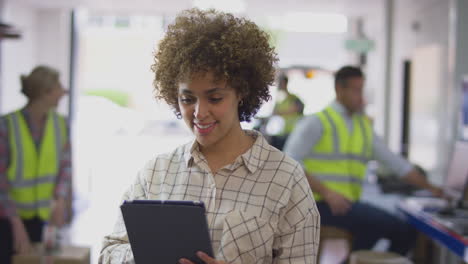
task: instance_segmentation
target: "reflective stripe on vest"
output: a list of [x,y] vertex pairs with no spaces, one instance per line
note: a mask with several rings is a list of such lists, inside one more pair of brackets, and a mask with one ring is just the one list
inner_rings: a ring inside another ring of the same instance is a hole
[[[359,200],[362,190],[362,182],[365,176],[366,168],[367,163],[372,156],[373,133],[371,125],[366,116],[354,114],[352,118],[353,126],[353,130],[350,134],[346,123],[342,116],[331,107],[327,107],[326,109],[317,114],[323,126],[323,132],[321,138],[314,147],[310,155],[304,161],[304,166],[306,171],[321,181],[326,187],[343,195],[353,201]],[[313,194],[317,202],[323,198],[318,194]]]
[[58,173],[61,152],[67,138],[65,120],[52,111],[48,114],[44,130],[42,139],[38,147],[39,154],[28,126],[21,112],[18,111],[11,114],[7,115],[7,123],[9,128],[10,148],[11,152],[10,159],[10,163],[7,172],[7,176],[11,187],[9,191],[10,198],[15,202],[20,217],[27,219],[37,216],[44,220],[48,220],[50,216],[50,205],[53,197],[56,178]]

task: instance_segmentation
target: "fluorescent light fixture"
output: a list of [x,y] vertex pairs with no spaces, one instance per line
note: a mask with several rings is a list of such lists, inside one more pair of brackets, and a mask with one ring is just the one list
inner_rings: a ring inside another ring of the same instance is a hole
[[214,8],[214,9],[226,12],[235,13],[241,13],[245,12],[246,8],[246,4],[244,0],[193,0],[193,6],[203,10]]
[[293,12],[280,16],[271,16],[267,17],[268,24],[273,28],[279,29],[289,32],[320,33],[343,33],[347,32],[348,22],[346,16],[342,15],[343,14],[326,13],[298,12]]

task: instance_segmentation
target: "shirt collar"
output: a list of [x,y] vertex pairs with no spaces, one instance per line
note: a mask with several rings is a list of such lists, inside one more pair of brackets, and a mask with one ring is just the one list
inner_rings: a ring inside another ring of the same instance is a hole
[[[243,154],[232,164],[228,166],[228,169],[234,169],[238,167],[241,163],[247,168],[250,173],[254,173],[258,169],[262,167],[264,163],[267,158],[269,151],[266,151],[271,147],[263,136],[258,131],[250,130],[244,130],[248,135],[253,137],[255,141],[251,148]],[[192,144],[187,144],[184,150],[184,158],[187,168],[205,159],[201,154],[199,150],[199,145],[197,141],[193,140]]]
[[251,173],[253,173],[258,169],[262,167],[268,157],[269,153],[269,149],[271,147],[261,133],[257,131],[251,130],[244,131],[249,135],[255,138],[255,141],[251,148],[248,151],[241,155],[244,164]]
[[195,154],[193,153],[198,152],[198,144],[195,138],[192,142],[185,145],[184,150],[183,156],[185,161],[186,166],[190,168],[193,163]]
[[[24,107],[22,108],[21,108],[19,112],[21,113],[27,122],[29,122],[31,118],[31,112],[28,108]],[[46,116],[45,120],[47,120],[49,118],[50,114],[54,113],[53,112],[52,110],[49,110]]]
[[330,108],[331,107],[341,115],[344,117],[349,118],[350,118],[355,115],[362,115],[362,112],[353,113],[351,116],[348,114],[348,110],[346,109],[344,105],[343,105],[339,102],[336,100],[335,100],[330,104]]
[[340,114],[342,115],[346,115],[347,114],[347,110],[346,109],[341,103],[336,100],[335,100],[330,104],[330,108],[331,107]]
[[25,107],[21,109],[20,112],[26,120],[29,120],[30,116],[30,111]]

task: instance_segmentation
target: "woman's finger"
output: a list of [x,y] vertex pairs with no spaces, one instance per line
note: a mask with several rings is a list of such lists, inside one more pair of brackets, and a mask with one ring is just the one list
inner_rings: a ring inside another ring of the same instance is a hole
[[196,252],[197,256],[207,264],[218,264],[219,262],[215,259],[211,257],[205,253],[200,251]]
[[187,259],[183,258],[179,260],[179,263],[182,264],[194,264],[194,263]]

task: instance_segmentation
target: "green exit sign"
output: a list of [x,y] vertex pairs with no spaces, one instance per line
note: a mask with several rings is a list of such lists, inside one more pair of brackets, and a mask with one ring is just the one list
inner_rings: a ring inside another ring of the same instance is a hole
[[374,41],[367,39],[348,39],[350,40],[346,40],[345,45],[346,49],[352,51],[354,51],[360,53],[366,53],[374,49],[375,43],[374,45]]

